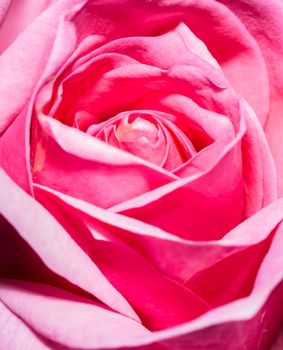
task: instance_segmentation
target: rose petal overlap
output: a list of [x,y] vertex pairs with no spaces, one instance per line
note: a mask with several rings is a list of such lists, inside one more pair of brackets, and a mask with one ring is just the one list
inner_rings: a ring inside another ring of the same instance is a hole
[[268,349],[273,342],[274,350],[280,350],[281,336],[274,340],[283,318],[280,306],[283,301],[282,248],[283,201],[277,197],[282,185],[280,139],[282,129],[280,119],[282,74],[280,38],[283,34],[280,18],[283,6],[276,0],[266,4],[252,0],[246,1],[142,1],[42,0],[31,10],[32,0],[24,0],[21,12],[13,0],[0,3],[0,38],[6,37],[0,45],[0,115],[0,212],[0,348],[7,350],[22,349],[168,349],[172,350],[217,349]]

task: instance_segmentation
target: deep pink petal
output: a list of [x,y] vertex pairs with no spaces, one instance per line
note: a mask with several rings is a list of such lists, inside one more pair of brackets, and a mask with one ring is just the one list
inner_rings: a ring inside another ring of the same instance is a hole
[[[143,324],[152,330],[167,328],[180,323],[185,322],[196,317],[210,309],[210,306],[187,288],[173,281],[153,266],[147,260],[144,256],[134,251],[130,245],[125,245],[119,238],[119,230],[115,238],[115,232],[111,232],[104,223],[90,220],[84,218],[84,214],[78,216],[76,211],[68,206],[60,199],[49,195],[54,191],[49,192],[43,191],[37,187],[37,197],[41,202],[52,214],[68,231],[71,236],[99,267],[105,276],[130,303],[141,319]],[[95,207],[93,212],[97,211],[107,216],[107,211]],[[74,199],[74,203],[81,203],[88,207],[87,203]],[[77,227],[88,227],[88,231],[80,229],[79,235]],[[90,210],[94,208],[90,205]]]
[[[8,10],[11,2],[11,0],[3,0],[0,5],[0,29],[2,25],[2,24],[5,19],[7,15]],[[1,35],[1,28],[0,30],[0,37]]]
[[277,187],[277,173],[272,155],[261,126],[254,112],[249,105],[245,104],[244,107],[246,109],[245,118],[247,127],[247,131],[242,140],[243,173],[245,184],[246,193],[245,212],[244,217],[249,217],[266,205],[271,203],[277,199],[278,192]]
[[[280,253],[282,250],[282,224],[278,229],[269,251],[263,261],[263,263],[257,275],[253,291],[249,296],[211,311],[205,315],[192,322],[164,331],[155,333],[151,336],[145,337],[141,340],[136,340],[135,345],[149,344],[155,341],[161,341],[166,344],[172,349],[181,350],[188,349],[186,345],[207,347],[216,344],[216,349],[222,346],[227,347],[231,345],[232,339],[235,344],[241,344],[241,347],[254,348],[260,345],[260,348],[265,349],[272,339],[278,328],[282,315],[281,310],[278,306],[282,300],[282,281],[283,277],[282,272],[278,267],[281,263],[282,257]],[[282,201],[278,201],[274,203],[274,207],[267,208],[248,221],[241,224],[241,230],[235,231],[230,236],[231,242],[241,236],[240,241],[247,240],[248,243],[252,237],[246,238],[246,232],[254,231],[252,235],[257,241],[257,234],[261,231],[261,227],[265,228],[266,232],[274,227],[282,215]],[[276,215],[266,215],[268,210],[273,211]],[[254,224],[258,222],[258,227]],[[245,335],[243,340],[243,331]]]
[[112,205],[131,198],[172,181],[177,177],[171,174],[167,171],[141,159],[107,144],[93,137],[73,128],[68,127],[49,117],[41,118],[41,126],[44,131],[44,136],[37,145],[37,152],[34,165],[34,178],[36,183],[46,185],[58,190],[72,195],[103,207],[108,207]]
[[[105,35],[111,40],[121,37],[144,35],[150,36],[165,32],[175,27],[177,23],[184,22],[198,38],[203,41],[212,55],[223,68],[224,72],[240,94],[248,101],[258,114],[263,124],[267,118],[269,103],[269,87],[268,74],[262,53],[257,42],[237,16],[226,7],[216,1],[197,2],[191,1],[153,1],[142,7],[135,2],[128,0],[121,1],[113,1],[109,3],[88,3],[76,18],[75,22],[80,40],[92,33]],[[190,36],[188,40],[193,47],[192,51],[202,54],[202,50],[196,50],[195,42],[192,43]],[[258,14],[250,12],[250,17],[255,24]],[[281,38],[281,29],[276,37]],[[208,58],[205,52],[203,58]],[[199,23],[206,23],[200,27]],[[256,26],[257,30],[263,27]],[[259,13],[264,14],[264,9]],[[282,15],[278,14],[278,20]],[[246,79],[247,75],[251,79]]]
[[[269,245],[268,239],[272,232],[283,217],[283,205],[282,201],[268,207],[238,226],[220,241],[202,242],[196,242],[184,240],[143,222],[117,214],[115,214],[63,194],[41,186],[36,186],[35,190],[36,196],[46,207],[53,208],[53,213],[56,217],[64,210],[66,220],[70,221],[69,217],[75,216],[84,222],[94,230],[94,237],[115,242],[121,241],[142,256],[147,259],[160,270],[167,275],[179,282],[185,283],[194,276],[198,276],[198,280],[205,284],[209,278],[209,271],[220,269],[221,273],[213,277],[215,281],[219,279],[219,283],[210,283],[205,289],[208,293],[208,298],[212,298],[214,293],[218,293],[218,303],[225,303],[224,295],[226,291],[226,298],[234,298],[241,293],[246,293],[248,289],[252,287],[255,273],[256,273],[262,257]],[[234,279],[225,285],[220,282],[230,278]],[[238,274],[243,280],[235,279]],[[231,273],[232,268],[236,268],[235,273]],[[226,268],[226,264],[230,264],[230,269]],[[262,228],[259,232],[257,224]],[[245,272],[251,275],[246,277]],[[267,217],[270,219],[265,223]],[[233,293],[229,289],[233,288]]]
[[119,212],[157,226],[187,239],[202,240],[211,240],[220,238],[239,223],[241,222],[243,213],[243,194],[242,167],[238,144],[240,136],[239,136],[219,152],[218,157],[213,157],[210,167],[188,177],[164,186],[116,206],[111,208],[112,211]]
[[[269,117],[266,124],[265,129],[268,141],[270,145],[273,156],[274,156],[278,172],[278,184],[280,197],[283,193],[283,167],[282,146],[283,120],[282,115],[283,101],[282,97],[283,81],[282,77],[283,67],[282,62],[283,52],[282,41],[283,25],[282,21],[283,11],[283,3],[279,0],[274,0],[267,2],[252,0],[235,2],[227,0],[221,1],[228,6],[240,19],[248,29],[258,43],[267,66],[270,83],[270,106]],[[260,89],[254,91],[260,90],[264,84],[259,84]],[[241,67],[241,61],[238,66]]]
[[283,347],[283,328],[281,325],[281,328],[280,328],[278,333],[274,340],[274,342],[273,342],[271,347],[270,350],[281,350]]
[[[27,106],[25,107],[1,137],[0,140],[0,165],[11,178],[22,188],[28,193],[32,193],[32,183],[30,167],[30,134],[29,125],[30,127],[29,118],[30,114]],[[11,142],[11,140],[17,140],[17,142]]]
[[[136,318],[135,314],[127,302],[107,280],[95,264],[89,258],[77,245],[58,222],[39,204],[22,190],[1,170],[0,174],[2,187],[0,200],[1,214],[9,221],[22,237],[38,254],[48,268],[76,285],[89,292],[99,299],[103,300],[106,304],[121,312]],[[25,208],[24,212],[21,208]]]

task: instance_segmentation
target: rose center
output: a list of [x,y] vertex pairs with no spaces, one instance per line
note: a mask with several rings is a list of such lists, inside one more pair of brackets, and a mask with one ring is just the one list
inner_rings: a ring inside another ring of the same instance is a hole
[[185,134],[166,118],[155,113],[149,113],[142,111],[138,112],[124,112],[102,123],[90,126],[87,132],[113,146],[117,147],[164,168],[168,170],[174,170],[193,156],[196,152],[192,144]]
[[123,118],[117,127],[117,136],[121,142],[133,142],[142,144],[147,143],[155,144],[158,140],[158,127],[153,123],[147,120],[142,117],[137,116],[132,122],[129,122],[128,118]]

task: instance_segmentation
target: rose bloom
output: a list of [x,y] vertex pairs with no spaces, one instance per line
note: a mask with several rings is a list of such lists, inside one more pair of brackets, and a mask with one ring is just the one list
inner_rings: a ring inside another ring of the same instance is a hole
[[283,333],[280,328],[283,317],[283,199],[278,199],[283,193],[283,77],[283,2],[279,0],[199,1],[183,0],[1,0],[0,5],[0,179],[0,218],[0,350],[78,349],[225,350],[283,349]]

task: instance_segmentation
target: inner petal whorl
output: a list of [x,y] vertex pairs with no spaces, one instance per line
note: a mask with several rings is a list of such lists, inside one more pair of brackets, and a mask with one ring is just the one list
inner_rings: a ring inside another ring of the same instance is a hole
[[131,116],[132,121],[130,121],[128,117],[122,119],[117,127],[116,132],[117,136],[121,142],[138,142],[144,143],[148,142],[154,145],[158,141],[159,137],[159,129],[157,125],[151,121],[145,119],[145,116]]
[[124,150],[152,163],[171,171],[175,169],[184,163],[193,156],[196,152],[192,144],[185,134],[162,115],[158,115],[158,112],[137,111],[133,112],[124,112],[117,115],[100,124],[91,125],[88,130],[88,133],[111,145]]

